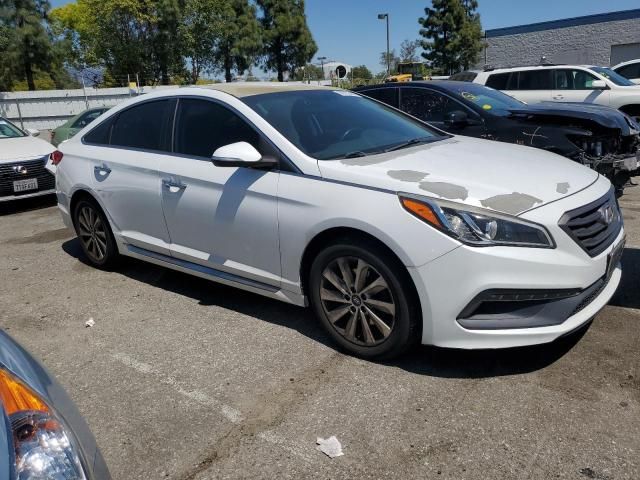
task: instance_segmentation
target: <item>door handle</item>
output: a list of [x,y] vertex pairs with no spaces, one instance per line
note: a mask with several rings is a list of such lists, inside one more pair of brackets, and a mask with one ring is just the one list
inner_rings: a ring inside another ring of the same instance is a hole
[[185,189],[186,189],[187,185],[177,181],[173,180],[162,179],[162,183],[163,187],[168,188],[170,192],[175,193],[176,193]]
[[105,176],[110,174],[112,170],[105,164],[100,165],[102,166],[96,166],[94,167],[94,171],[96,174],[105,175]]
[[561,100],[564,99],[564,96],[560,94],[553,96],[553,99],[557,100]]

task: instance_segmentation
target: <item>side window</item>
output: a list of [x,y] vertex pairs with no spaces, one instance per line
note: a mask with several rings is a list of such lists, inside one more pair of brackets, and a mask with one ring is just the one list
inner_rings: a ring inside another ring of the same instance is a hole
[[461,110],[466,110],[463,106],[446,96],[432,90],[424,88],[405,88],[401,90],[401,109],[406,112],[418,118],[427,122],[444,122],[446,115],[452,111]]
[[593,89],[592,82],[598,78],[588,72],[582,70],[562,69],[554,70],[554,77],[555,89],[560,90],[589,90]]
[[552,90],[551,70],[545,69],[541,69],[541,70],[519,71],[518,90]]
[[486,82],[486,86],[493,88],[497,90],[507,90],[509,79],[512,73],[502,73],[498,74],[493,74],[489,76]]
[[75,121],[71,127],[72,128],[83,128],[101,115],[104,111],[99,110],[95,111],[87,112]]
[[397,96],[398,88],[378,88],[376,89],[361,91],[362,94],[396,108],[398,107],[398,94]]
[[176,123],[174,151],[181,154],[210,158],[219,147],[233,143],[243,141],[248,142],[264,155],[272,154],[256,130],[249,125],[245,120],[229,109],[212,101],[186,98],[179,101]]
[[86,143],[98,145],[109,145],[112,124],[116,116],[113,116],[108,119],[102,122],[94,128],[83,137],[83,141]]
[[621,75],[629,79],[633,79],[640,78],[640,62],[635,64],[630,64],[620,68],[616,71]]
[[132,107],[120,113],[114,123],[111,135],[111,145],[152,150],[169,151],[169,122],[171,115],[171,107],[173,103],[169,100],[160,100],[143,103]]

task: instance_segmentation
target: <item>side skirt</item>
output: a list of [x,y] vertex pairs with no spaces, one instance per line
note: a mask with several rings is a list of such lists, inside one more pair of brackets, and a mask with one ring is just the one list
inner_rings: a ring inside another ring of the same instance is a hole
[[278,300],[300,306],[308,306],[304,295],[298,294],[280,289],[273,286],[190,262],[154,252],[128,244],[125,244],[121,251],[125,255],[168,268],[219,283],[244,290]]

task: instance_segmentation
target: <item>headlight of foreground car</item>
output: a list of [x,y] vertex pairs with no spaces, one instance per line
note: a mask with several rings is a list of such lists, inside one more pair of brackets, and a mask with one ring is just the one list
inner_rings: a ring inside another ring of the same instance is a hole
[[513,217],[502,215],[496,212],[447,201],[411,197],[400,195],[400,200],[402,205],[408,212],[446,234],[466,244],[473,246],[510,246],[548,248],[554,248],[554,243],[550,235],[544,227]]
[[52,409],[33,390],[7,371],[0,369],[0,400],[4,409],[5,423],[10,431],[8,437],[13,440],[14,478],[18,480],[34,480],[47,479],[70,480],[87,480],[71,435]]

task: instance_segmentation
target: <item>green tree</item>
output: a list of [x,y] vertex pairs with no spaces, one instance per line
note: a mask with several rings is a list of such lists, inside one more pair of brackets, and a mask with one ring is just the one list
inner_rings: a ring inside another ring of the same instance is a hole
[[11,32],[6,38],[0,41],[5,43],[6,50],[3,49],[0,71],[0,76],[11,82],[15,79],[25,78],[29,90],[36,90],[34,76],[36,70],[46,71],[50,69],[52,52],[51,41],[44,25],[50,6],[48,0],[5,0],[0,5],[0,27],[6,32]]
[[197,84],[203,72],[213,70],[214,62],[214,54],[217,41],[221,37],[224,26],[221,22],[222,11],[224,7],[224,0],[186,0],[181,24],[178,29],[184,54],[191,66],[191,84]]
[[284,71],[295,72],[296,68],[305,65],[317,51],[317,46],[307,25],[304,0],[256,0],[262,11],[263,41],[264,48],[262,61],[265,71],[276,70],[278,81],[284,81]]
[[478,4],[478,0],[461,0],[466,16],[465,20],[459,32],[459,37],[457,41],[457,46],[459,50],[459,61],[463,69],[467,70],[473,66],[477,61],[483,47],[481,22],[479,13],[477,13]]
[[214,61],[218,69],[224,73],[226,82],[232,81],[232,71],[235,70],[240,76],[254,63],[254,59],[259,55],[262,47],[262,42],[260,26],[256,16],[256,7],[247,0],[228,0],[223,2],[224,6],[221,13],[221,22],[223,26],[214,51]]
[[418,49],[421,47],[421,42],[418,40],[410,41],[412,40],[405,40],[401,43],[400,50],[400,62],[415,62],[419,61]]
[[477,0],[433,0],[431,7],[425,8],[425,17],[420,17],[419,22],[421,26],[420,34],[424,39],[421,43],[424,50],[422,56],[430,62],[430,66],[441,73],[450,74],[459,70],[461,66],[468,67],[474,62],[482,48],[480,19],[476,11],[478,4]]
[[298,81],[303,81],[310,80],[315,81],[323,79],[323,72],[322,67],[309,63],[304,66],[297,68],[293,78]]
[[353,79],[364,80],[370,80],[374,77],[373,76],[372,72],[364,65],[360,65],[352,68],[352,77]]
[[[389,58],[389,65],[390,73],[397,71],[397,67],[399,62],[400,62],[400,58],[396,54],[395,49],[391,49],[388,56]],[[380,52],[379,60],[379,64],[385,69],[387,68],[387,52]]]
[[181,75],[184,67],[183,58],[181,54],[181,47],[178,34],[178,26],[181,21],[182,10],[180,3],[184,3],[184,0],[156,0],[153,15],[155,15],[155,24],[153,24],[152,42],[155,59],[155,77],[160,79],[160,82],[164,85],[170,84],[170,75],[175,74]]

